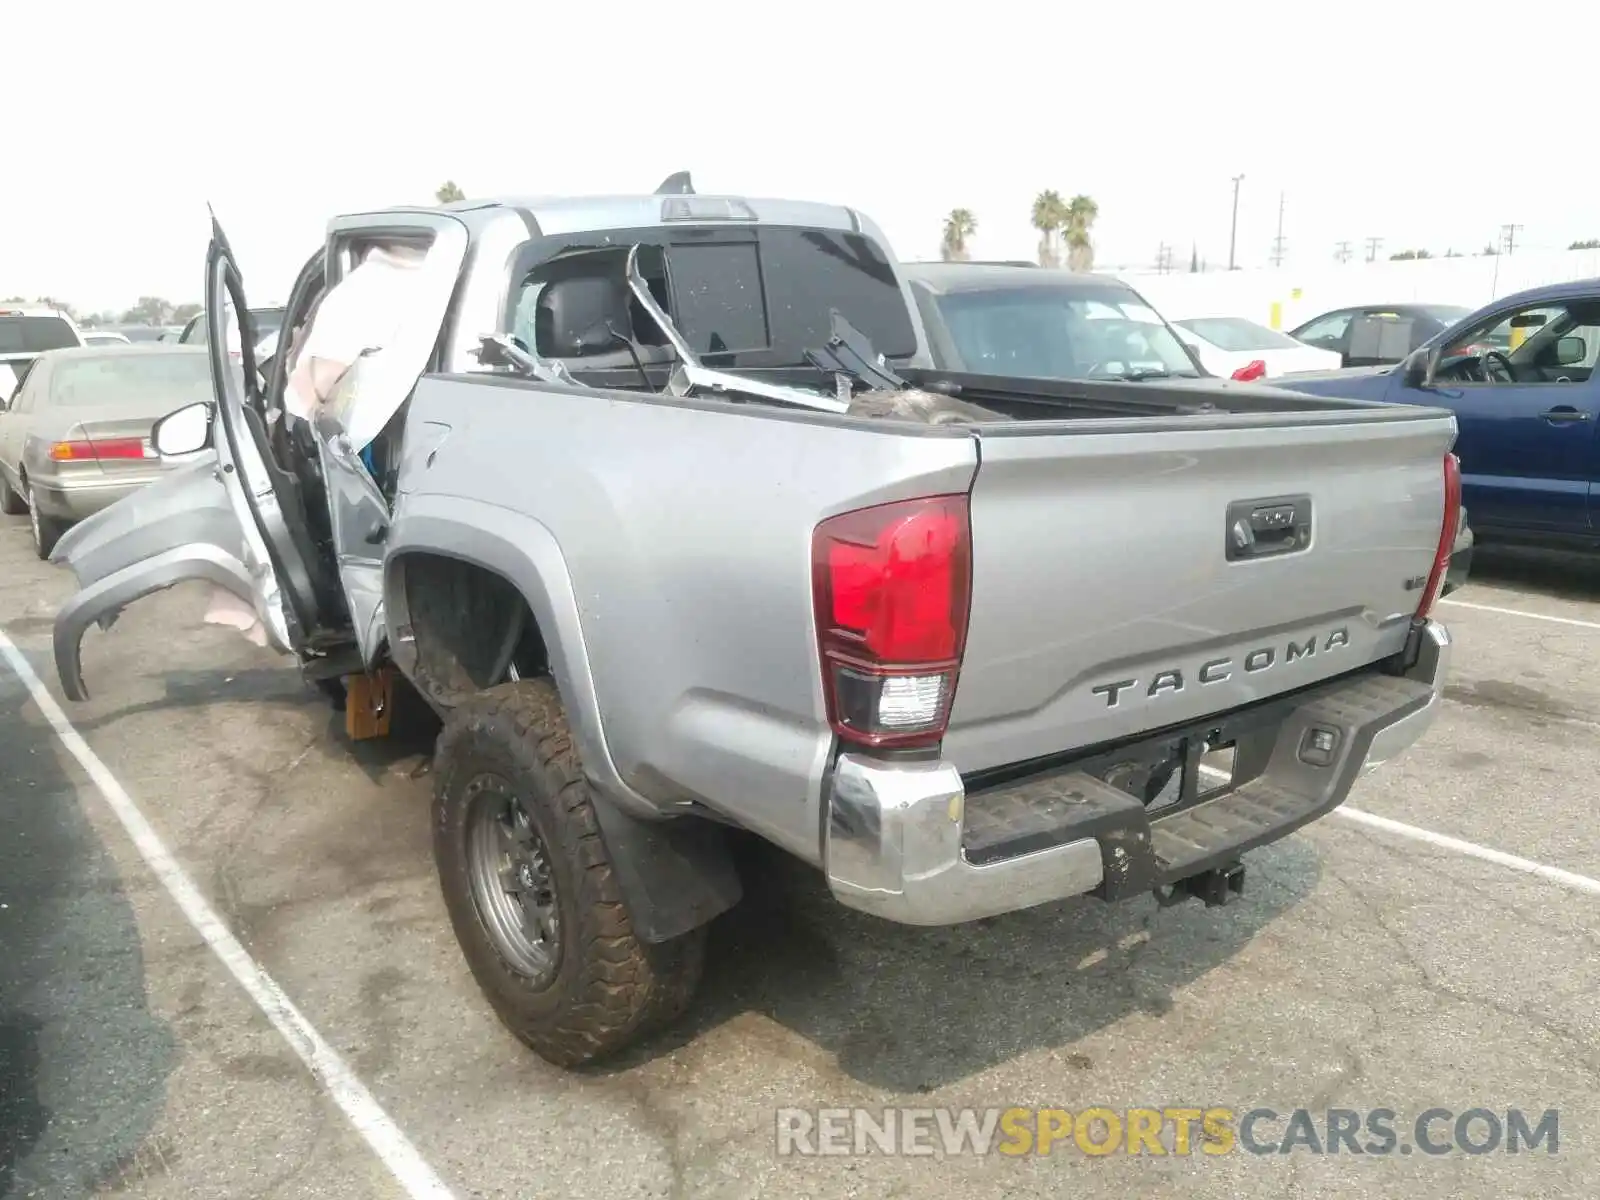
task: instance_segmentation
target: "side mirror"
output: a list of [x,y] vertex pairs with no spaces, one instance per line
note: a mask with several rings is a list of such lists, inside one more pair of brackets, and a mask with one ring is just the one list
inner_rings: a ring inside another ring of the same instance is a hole
[[158,420],[152,428],[151,443],[162,457],[176,457],[194,453],[211,446],[212,436],[213,404],[202,401],[178,409]]
[[1584,338],[1580,336],[1568,336],[1558,339],[1554,348],[1556,364],[1560,366],[1573,366],[1582,363],[1587,356],[1587,346]]
[[1402,383],[1404,387],[1414,389],[1424,389],[1430,386],[1437,366],[1439,354],[1437,348],[1421,347],[1409,355],[1405,360],[1402,367]]

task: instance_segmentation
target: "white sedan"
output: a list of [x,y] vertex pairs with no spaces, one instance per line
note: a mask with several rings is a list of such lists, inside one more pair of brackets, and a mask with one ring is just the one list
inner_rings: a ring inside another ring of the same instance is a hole
[[1274,377],[1291,372],[1338,370],[1343,365],[1341,356],[1336,352],[1308,345],[1260,324],[1239,317],[1199,317],[1172,322],[1178,336],[1195,351],[1205,369],[1215,376],[1245,380]]

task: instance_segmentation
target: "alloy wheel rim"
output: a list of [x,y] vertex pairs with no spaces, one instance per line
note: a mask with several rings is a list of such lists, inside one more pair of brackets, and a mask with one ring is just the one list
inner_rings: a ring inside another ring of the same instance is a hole
[[485,774],[468,783],[465,794],[467,867],[473,896],[481,921],[506,965],[538,987],[548,986],[556,975],[561,959],[561,923],[549,850],[518,797],[504,780]]

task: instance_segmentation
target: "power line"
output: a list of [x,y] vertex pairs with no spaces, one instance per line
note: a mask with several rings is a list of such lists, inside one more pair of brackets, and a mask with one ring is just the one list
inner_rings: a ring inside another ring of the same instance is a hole
[[1380,237],[1368,237],[1366,241],[1367,253],[1365,262],[1372,263],[1376,261],[1377,254],[1383,243],[1384,239]]
[[1172,266],[1173,248],[1163,241],[1158,248],[1156,263],[1157,272],[1163,274],[1170,273]]
[[1521,224],[1512,224],[1508,223],[1501,227],[1503,250],[1508,256],[1514,252],[1516,234],[1524,228]]
[[1285,257],[1286,243],[1283,231],[1285,204],[1285,193],[1280,192],[1277,233],[1272,245],[1271,260],[1275,268],[1281,265]]

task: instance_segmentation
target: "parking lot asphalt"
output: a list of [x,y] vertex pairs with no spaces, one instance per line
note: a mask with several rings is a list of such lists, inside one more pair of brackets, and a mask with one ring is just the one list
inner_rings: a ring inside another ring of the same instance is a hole
[[[241,943],[337,1052],[451,1191],[459,1197],[883,1197],[888,1196],[1589,1197],[1600,1165],[1600,897],[1336,815],[1249,857],[1246,895],[1225,909],[1079,900],[947,931],[900,928],[839,909],[801,872],[718,922],[699,1004],[682,1027],[606,1069],[564,1074],[534,1058],[496,1024],[457,952],[434,881],[428,832],[428,732],[351,746],[335,713],[283,661],[199,620],[204,597],[183,587],[141,603],[85,643],[90,702],[61,708]],[[0,1196],[393,1197],[408,1191],[182,914],[16,674],[0,662]],[[1600,567],[1519,557],[1479,562],[1477,577],[1440,610],[1457,637],[1452,684],[1439,722],[1419,747],[1358,785],[1352,807],[1570,871],[1600,877],[1593,780],[1600,771]],[[1559,1111],[1559,1153],[1087,1155],[1068,1145],[1048,1155],[796,1157],[777,1154],[775,1109],[889,1105],[1230,1108],[1396,1110],[1400,1127],[1427,1108]],[[59,698],[49,657],[50,621],[71,580],[34,558],[22,519],[0,520],[0,626]]]

